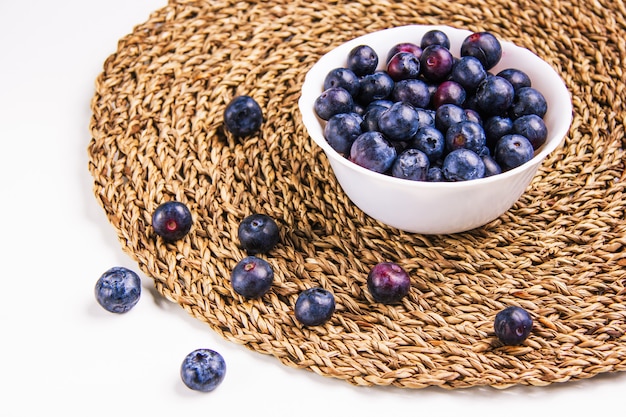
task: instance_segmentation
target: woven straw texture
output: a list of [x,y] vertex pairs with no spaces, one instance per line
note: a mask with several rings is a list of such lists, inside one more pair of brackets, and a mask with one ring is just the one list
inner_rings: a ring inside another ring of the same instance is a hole
[[[117,233],[122,247],[155,282],[157,290],[226,339],[260,353],[272,355],[285,364],[358,385],[459,388],[483,385],[504,388],[517,384],[541,386],[626,369],[626,244],[624,150],[625,119],[626,11],[623,0],[517,1],[510,0],[328,1],[282,1],[254,2],[218,1],[171,1],[122,39],[95,82],[88,154],[95,195]],[[374,221],[352,205],[339,188],[324,154],[309,140],[296,105],[305,73],[321,55],[340,43],[368,32],[406,24],[443,24],[475,31],[488,30],[535,52],[559,70],[573,96],[574,120],[563,147],[549,156],[521,199],[504,215],[482,228],[456,235],[430,236],[404,233]],[[260,300],[247,301],[232,291],[229,271],[247,254],[238,246],[237,227],[242,219],[255,211],[275,217],[281,229],[281,242],[266,258],[275,270],[274,287]],[[366,288],[366,274],[377,261],[396,261],[412,275],[412,290],[400,305],[374,304]],[[240,93],[253,96],[264,110],[265,121],[260,134],[240,142],[222,128],[225,104]],[[318,284],[334,293],[338,309],[326,325],[308,328],[299,325],[292,312],[299,292]],[[160,203],[178,199],[191,209],[194,223],[190,234],[178,242],[164,243],[151,229],[151,214]],[[525,307],[536,321],[532,334],[520,347],[504,347],[495,338],[492,325],[496,312],[510,304]]]

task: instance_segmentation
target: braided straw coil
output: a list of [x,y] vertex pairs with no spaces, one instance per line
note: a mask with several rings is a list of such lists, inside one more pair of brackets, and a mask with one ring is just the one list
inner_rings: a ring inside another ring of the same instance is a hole
[[[172,1],[122,39],[95,82],[88,154],[95,195],[118,235],[122,247],[154,281],[157,290],[226,339],[279,359],[282,363],[360,385],[392,385],[404,388],[542,385],[626,369],[626,245],[624,152],[626,35],[624,0],[564,1],[460,0],[454,2],[361,0],[348,2],[282,1],[254,2],[216,0],[212,1]],[[321,150],[312,143],[301,122],[297,104],[305,73],[319,57],[340,43],[368,32],[408,24],[441,24],[477,31],[485,30],[533,51],[557,69],[573,95],[574,119],[564,145],[547,158],[522,198],[504,215],[481,228],[455,235],[427,236],[401,232],[371,219],[351,204],[339,187]],[[246,254],[239,246],[236,229],[243,218],[256,211],[272,216],[281,227],[280,244],[265,256],[275,271],[274,287],[261,299],[246,301],[230,287],[230,271]],[[388,306],[373,302],[366,288],[366,274],[377,261],[396,261],[411,274],[412,290],[401,304]],[[230,99],[241,94],[251,95],[263,108],[265,121],[259,134],[239,141],[223,130],[223,111]],[[151,229],[151,215],[158,205],[171,199],[185,203],[193,213],[193,229],[184,239],[167,244]],[[293,309],[298,293],[315,285],[333,291],[338,309],[327,324],[306,328],[295,320]],[[522,346],[502,347],[493,334],[494,315],[508,304],[522,306],[532,314],[536,325]]]

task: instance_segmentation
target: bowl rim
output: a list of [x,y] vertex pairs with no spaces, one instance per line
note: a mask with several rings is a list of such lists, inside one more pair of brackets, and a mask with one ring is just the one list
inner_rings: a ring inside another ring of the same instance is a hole
[[[467,181],[445,182],[414,181],[376,172],[360,166],[337,152],[324,137],[311,134],[309,126],[313,123],[318,123],[321,128],[323,121],[315,114],[312,104],[317,96],[313,97],[313,78],[319,78],[316,74],[321,67],[327,66],[326,61],[333,60],[339,50],[348,50],[352,47],[365,43],[375,37],[384,33],[403,32],[415,28],[430,30],[454,31],[458,34],[471,35],[472,31],[445,25],[423,25],[416,24],[393,27],[372,32],[357,37],[336,46],[323,55],[307,72],[301,90],[301,95],[298,102],[303,122],[311,139],[324,151],[329,158],[350,169],[377,180],[398,186],[415,188],[442,187],[453,189],[457,187],[481,187],[494,182],[505,181],[509,178],[516,176],[520,173],[538,167],[545,158],[562,144],[570,129],[573,118],[573,109],[571,94],[563,80],[553,67],[533,52],[512,42],[499,39],[504,51],[514,50],[518,54],[525,55],[543,68],[553,81],[557,83],[556,88],[567,94],[568,100],[562,100],[561,106],[566,105],[558,112],[569,119],[565,122],[559,124],[560,128],[555,131],[549,131],[549,137],[556,138],[548,141],[538,149],[532,159],[520,166],[496,175]],[[319,89],[317,95],[321,94],[321,85]],[[396,43],[404,41],[399,38]]]

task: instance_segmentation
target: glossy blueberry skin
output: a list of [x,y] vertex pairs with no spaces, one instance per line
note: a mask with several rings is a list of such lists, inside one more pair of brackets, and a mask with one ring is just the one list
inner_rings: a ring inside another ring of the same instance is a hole
[[242,137],[249,136],[257,132],[260,128],[263,122],[263,116],[261,108],[257,102],[252,97],[245,95],[234,98],[227,106],[224,113],[224,123],[227,130],[237,137]]
[[484,177],[488,177],[502,173],[502,169],[492,156],[488,154],[481,154],[480,156],[485,166],[485,172]]
[[487,73],[482,64],[478,59],[472,56],[460,57],[456,62],[451,71],[451,79],[461,85],[468,93],[473,93],[481,82],[487,77]]
[[222,355],[215,351],[210,349],[197,349],[188,354],[182,362],[180,370],[181,379],[186,386],[194,391],[209,392],[214,390],[221,384],[225,377],[226,371],[226,364]]
[[484,121],[483,128],[484,128],[487,140],[487,145],[492,149],[494,149],[497,142],[501,137],[508,134],[513,133],[513,121],[507,116],[493,116]]
[[512,346],[522,344],[528,337],[532,331],[533,321],[529,313],[523,308],[515,306],[510,306],[497,313],[494,320],[494,331],[496,336],[503,344]]
[[397,155],[396,150],[383,135],[383,134],[377,131],[372,131],[361,134],[353,143],[350,153],[349,159],[353,162],[367,169],[377,172],[382,173],[388,170],[393,163]]
[[464,109],[466,116],[466,120],[474,122],[480,124],[481,126],[483,125],[483,121],[481,116],[476,110],[468,108]]
[[466,181],[476,179],[483,178],[485,173],[485,167],[484,163],[479,155],[473,151],[464,148],[460,148],[449,152],[444,159],[442,170],[447,181]]
[[478,123],[466,120],[453,125],[448,129],[445,136],[446,148],[447,152],[462,148],[470,149],[478,154],[486,144],[486,136],[483,127]]
[[521,88],[526,87],[531,87],[531,80],[529,76],[524,72],[518,69],[514,68],[507,68],[497,73],[496,75],[506,79],[510,82],[516,92]]
[[504,172],[517,167],[531,160],[534,154],[534,150],[532,145],[526,137],[516,134],[511,134],[503,136],[497,143],[494,152],[494,158],[501,167]]
[[152,225],[155,233],[167,241],[173,241],[181,239],[190,231],[192,224],[192,216],[190,210],[182,203],[175,201],[169,201],[158,206],[155,210],[152,217]]
[[406,52],[410,53],[414,55],[419,59],[422,53],[422,49],[419,45],[409,42],[402,42],[395,45],[389,50],[386,61],[387,63],[395,55],[400,52]]
[[544,117],[547,110],[547,102],[542,93],[532,87],[521,87],[516,93],[510,109],[510,117],[515,119],[525,115],[534,114],[542,118]]
[[408,79],[417,79],[420,73],[420,61],[418,57],[411,53],[407,52],[399,52],[391,58],[387,64],[387,72],[394,81],[398,81]]
[[434,29],[426,32],[422,37],[420,44],[420,48],[424,49],[432,45],[438,45],[442,46],[447,49],[450,49],[450,42],[449,38],[446,33],[440,30]]
[[269,291],[272,285],[274,277],[274,273],[270,264],[263,259],[252,255],[246,257],[237,263],[231,272],[231,284],[235,292],[248,299],[252,299],[259,298]]
[[320,287],[314,287],[303,291],[299,295],[296,301],[294,311],[296,319],[304,326],[318,326],[328,321],[332,316],[336,307],[334,295],[330,292]]
[[354,100],[350,93],[346,89],[339,87],[332,87],[325,90],[321,95],[317,97],[314,103],[314,110],[318,117],[326,121],[336,114],[345,113],[350,113],[354,111]]
[[349,52],[347,60],[347,67],[351,70],[358,76],[362,76],[373,73],[377,67],[379,58],[376,52],[368,45],[358,45]]
[[435,110],[416,107],[415,109],[418,115],[419,121],[419,127],[430,126],[435,126],[435,120],[436,114]]
[[379,118],[382,112],[383,112],[389,108],[381,105],[377,105],[373,106],[368,106],[367,110],[363,117],[363,120],[361,124],[361,128],[362,132],[377,131],[379,130],[378,123]]
[[417,149],[409,148],[400,153],[393,163],[391,170],[391,175],[397,178],[406,179],[416,181],[426,181],[429,167],[429,158],[425,153]]
[[392,78],[384,71],[378,71],[361,77],[360,82],[360,89],[357,98],[358,102],[366,105],[376,100],[383,100],[389,98],[393,90],[395,84]]
[[446,48],[440,45],[432,45],[424,48],[420,61],[421,72],[425,79],[434,82],[439,82],[444,80],[450,75],[454,62],[454,58],[451,52]]
[[403,102],[396,102],[388,109],[381,113],[378,122],[379,131],[390,141],[405,141],[410,140],[417,131],[419,126],[419,117],[413,106]]
[[547,141],[548,130],[543,119],[537,115],[533,114],[528,115],[525,115],[518,118],[513,121],[513,132],[521,135],[527,138],[531,143],[535,151]]
[[435,166],[431,166],[428,171],[427,176],[427,181],[430,182],[442,182],[446,181],[442,171],[441,167]]
[[238,238],[242,248],[252,255],[266,253],[275,247],[279,240],[279,229],[277,224],[274,219],[267,215],[259,213],[255,213],[244,218],[239,225],[238,230]]
[[461,107],[465,101],[467,94],[464,88],[458,83],[452,80],[447,80],[440,83],[432,98],[432,103],[435,109],[444,104],[454,104]]
[[95,294],[97,302],[106,310],[112,313],[122,314],[128,311],[134,307],[140,299],[141,291],[141,281],[138,275],[133,271],[123,267],[113,267],[102,274],[96,283],[95,288]]
[[442,132],[433,126],[421,126],[408,144],[409,148],[414,148],[419,150],[426,154],[430,162],[434,162],[442,157],[445,149],[445,138]]
[[431,94],[427,84],[421,80],[415,79],[408,79],[396,82],[392,91],[391,96],[392,100],[395,102],[401,101],[409,104],[416,108],[424,108],[428,107],[431,99]]
[[409,293],[411,285],[409,274],[398,264],[391,262],[382,262],[375,265],[368,274],[367,281],[367,287],[369,292],[375,301],[380,303],[387,304],[397,303]]
[[477,105],[481,113],[489,116],[506,114],[513,103],[515,93],[512,85],[504,78],[496,76],[488,76],[478,87],[475,94]]
[[347,155],[355,139],[362,133],[361,124],[364,119],[355,113],[341,113],[330,118],[324,127],[324,136],[333,149],[344,156]]
[[356,97],[360,87],[359,77],[354,72],[347,68],[336,68],[328,72],[324,80],[323,87],[324,90],[334,87],[339,87],[343,88],[350,93],[351,96]]
[[502,54],[502,49],[499,40],[492,34],[488,32],[478,32],[470,35],[462,41],[461,50],[461,56],[472,56],[480,60],[485,70],[489,70],[495,66],[500,61]]
[[463,108],[459,106],[452,104],[444,104],[436,109],[435,116],[435,127],[445,134],[450,126],[467,120],[467,116]]

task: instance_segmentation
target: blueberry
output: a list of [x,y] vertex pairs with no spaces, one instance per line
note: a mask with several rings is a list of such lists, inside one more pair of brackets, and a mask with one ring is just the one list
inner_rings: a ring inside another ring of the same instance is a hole
[[516,93],[510,109],[510,114],[511,118],[515,119],[525,115],[534,114],[542,118],[544,117],[547,110],[547,101],[541,92],[532,87],[521,87]]
[[502,54],[502,50],[501,45],[497,38],[492,34],[488,32],[478,32],[470,35],[463,40],[461,47],[461,56],[472,56],[480,60],[485,70],[489,70],[495,66],[500,61]]
[[428,171],[427,176],[427,181],[430,182],[441,182],[445,181],[445,179],[441,167],[435,166],[431,166]]
[[358,93],[360,85],[359,78],[354,72],[347,68],[335,68],[326,75],[323,86],[324,90],[334,87],[339,87],[343,88],[350,93],[351,96],[356,97]]
[[454,59],[451,52],[446,48],[437,44],[426,47],[423,51],[420,61],[421,72],[425,79],[435,82],[442,81],[448,77],[451,72],[454,63]]
[[466,116],[466,120],[474,122],[480,124],[481,126],[483,125],[483,121],[481,116],[478,111],[475,110],[470,108],[466,108],[464,109]]
[[418,57],[411,53],[407,52],[399,52],[391,58],[387,64],[387,72],[394,81],[398,81],[408,79],[417,79],[420,73],[420,61]]
[[192,224],[192,216],[187,206],[182,203],[175,201],[169,201],[158,206],[154,212],[152,218],[152,225],[156,234],[160,236],[167,241],[173,241],[178,240],[185,236],[190,231]]
[[226,371],[226,365],[222,355],[215,351],[210,349],[197,349],[188,354],[183,361],[180,370],[181,378],[185,385],[189,388],[196,391],[207,392],[213,391],[221,384],[225,377]]
[[406,179],[416,181],[424,181],[426,180],[429,167],[429,160],[427,155],[423,152],[417,149],[409,148],[400,153],[393,163],[391,170],[391,175],[398,178]]
[[507,68],[497,73],[496,75],[506,79],[510,82],[516,92],[523,87],[531,87],[531,80],[529,76],[524,72],[518,69],[514,68]]
[[317,97],[314,103],[314,109],[317,115],[322,119],[328,121],[334,114],[346,113],[350,113],[354,111],[354,100],[348,91],[340,87],[332,87],[325,90],[321,95]]
[[328,321],[334,313],[336,306],[334,296],[331,292],[320,287],[314,287],[303,291],[299,295],[296,302],[294,310],[296,319],[304,326],[318,326]]
[[416,107],[416,111],[418,115],[419,121],[419,127],[430,126],[435,126],[435,120],[436,114],[435,110]]
[[396,102],[388,109],[382,112],[378,120],[378,127],[380,132],[390,141],[407,141],[416,133],[419,126],[419,117],[413,106],[403,102]]
[[257,102],[251,97],[246,95],[235,97],[227,106],[224,113],[224,123],[227,130],[237,137],[243,137],[251,135],[257,132],[260,128],[263,121],[263,117],[261,108]]
[[268,253],[279,241],[279,231],[278,226],[274,219],[267,215],[259,213],[255,213],[244,218],[239,225],[238,230],[238,236],[241,246],[250,254]]
[[402,42],[395,45],[390,49],[388,53],[386,63],[395,55],[400,52],[408,52],[414,55],[419,59],[422,53],[422,49],[419,45],[409,42]]
[[348,68],[354,72],[358,76],[362,76],[373,73],[376,69],[378,64],[378,55],[369,45],[360,45],[355,47],[349,52],[347,64]]
[[431,94],[427,85],[424,81],[416,79],[408,79],[396,82],[392,91],[391,96],[392,100],[396,102],[401,101],[409,104],[416,108],[425,108],[429,105],[431,98]]
[[113,313],[125,313],[135,306],[139,300],[141,293],[141,282],[139,276],[133,271],[123,267],[113,267],[102,274],[98,280],[95,287],[95,294],[97,302],[106,310]]
[[381,105],[376,105],[374,106],[368,106],[366,112],[363,117],[363,120],[360,127],[361,127],[362,132],[375,131],[379,131],[378,125],[378,121],[381,113],[389,108]]
[[491,116],[494,115],[504,115],[513,103],[515,93],[512,85],[504,78],[496,76],[488,76],[478,87],[475,94],[479,110],[484,114]]
[[485,166],[481,157],[473,151],[464,148],[460,148],[449,152],[444,159],[442,170],[445,178],[449,181],[463,181],[483,178],[485,173]]
[[433,105],[435,109],[444,104],[454,104],[461,107],[465,101],[467,95],[465,90],[457,81],[447,80],[440,83],[432,98]]
[[382,262],[375,265],[368,274],[367,281],[367,288],[375,301],[385,304],[390,304],[398,302],[408,294],[411,286],[409,274],[398,264],[391,262]]
[[528,338],[533,326],[533,320],[529,313],[523,308],[515,306],[509,306],[496,314],[494,322],[494,330],[497,337],[504,345],[518,345]]
[[485,166],[485,170],[484,177],[488,177],[502,173],[502,169],[492,156],[482,153],[484,154],[479,155],[483,161]]
[[394,80],[384,71],[378,71],[361,77],[360,82],[359,93],[357,97],[357,101],[363,104],[368,104],[376,100],[386,99],[390,97],[394,87]]
[[531,160],[534,154],[533,146],[527,138],[518,134],[510,134],[504,136],[497,142],[494,153],[494,158],[501,167],[504,172],[517,167]]
[[452,104],[444,104],[435,110],[435,127],[445,134],[450,126],[467,120],[467,116],[463,108],[459,106]]
[[417,149],[425,153],[429,160],[429,161],[434,162],[442,157],[445,149],[445,138],[441,131],[432,126],[425,126],[420,127],[408,145],[411,148]]
[[397,155],[395,148],[386,140],[382,133],[375,131],[362,133],[353,143],[350,153],[349,159],[353,162],[363,167],[376,172],[382,173],[388,170],[393,163]]
[[508,134],[513,133],[513,121],[509,117],[505,116],[493,116],[488,118],[484,121],[483,127],[485,131],[488,146],[493,149],[499,139],[503,136]]
[[422,50],[432,45],[438,45],[442,46],[447,49],[450,49],[450,40],[446,33],[437,29],[433,29],[426,32],[422,37],[420,42],[420,46]]
[[363,122],[363,118],[354,113],[343,113],[332,116],[324,127],[324,136],[333,149],[345,156],[349,151],[352,144],[356,138],[362,133],[361,124]]
[[253,256],[247,256],[236,264],[231,273],[231,284],[235,292],[248,299],[258,298],[264,295],[272,286],[274,275],[273,269],[269,263],[263,259]]
[[533,114],[525,115],[518,118],[513,121],[513,132],[521,135],[527,138],[531,143],[535,151],[546,142],[548,133],[547,128],[543,119],[537,115]]
[[451,79],[459,84],[468,92],[473,93],[481,82],[487,77],[487,73],[479,59],[472,56],[466,56],[460,58],[453,67],[451,73]]
[[486,143],[486,138],[485,133],[481,125],[475,122],[469,121],[463,121],[451,126],[447,131],[445,136],[446,150],[449,152],[456,149],[464,148],[469,149],[477,153],[479,153]]

